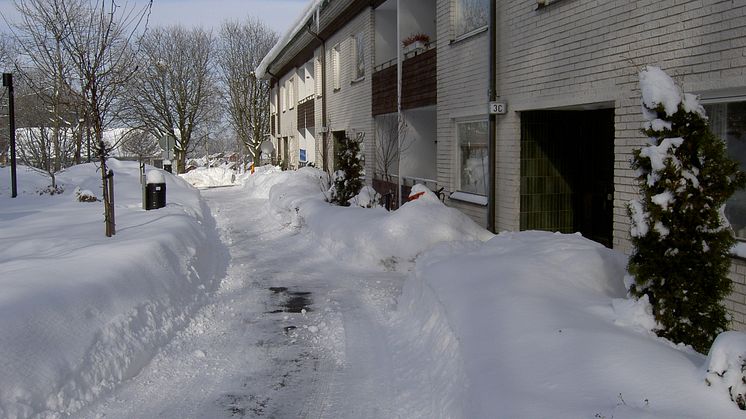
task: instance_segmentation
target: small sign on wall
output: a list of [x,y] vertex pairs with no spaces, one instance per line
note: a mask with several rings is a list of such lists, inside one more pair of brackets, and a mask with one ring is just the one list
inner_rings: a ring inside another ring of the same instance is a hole
[[489,114],[506,114],[507,112],[507,104],[503,102],[496,102],[492,101],[494,102],[489,102]]
[[300,151],[299,160],[303,162],[304,162],[307,160],[306,157],[306,150],[304,149],[299,149]]

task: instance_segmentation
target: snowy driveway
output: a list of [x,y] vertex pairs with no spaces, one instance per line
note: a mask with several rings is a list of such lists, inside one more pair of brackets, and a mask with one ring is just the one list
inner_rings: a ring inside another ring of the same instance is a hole
[[219,290],[189,325],[137,376],[124,384],[115,392],[82,412],[82,417],[133,418],[165,417],[171,418],[262,417],[392,417],[395,397],[392,356],[388,343],[392,332],[389,314],[401,289],[404,274],[391,271],[366,269],[351,261],[335,260],[299,230],[290,225],[282,226],[266,215],[265,201],[249,199],[235,187],[202,191],[218,224],[222,240],[230,251],[231,261]]

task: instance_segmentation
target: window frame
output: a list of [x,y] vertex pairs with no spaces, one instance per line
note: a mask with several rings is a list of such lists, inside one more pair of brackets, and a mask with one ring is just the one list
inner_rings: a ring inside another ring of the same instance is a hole
[[[487,30],[489,23],[489,0],[453,0],[452,7],[453,12],[451,21],[453,36],[452,42],[457,42],[483,32]],[[486,3],[487,6],[485,23],[482,25],[476,26],[469,28],[465,28],[462,32],[460,23],[462,18],[460,11],[464,1],[477,1]]]
[[287,92],[288,109],[291,110],[294,108],[295,104],[294,78],[292,75],[286,82],[287,86],[288,86],[286,90]]
[[365,45],[364,32],[360,31],[352,35],[352,44],[350,61],[352,65],[350,66],[351,72],[351,82],[353,83],[364,80],[366,72],[365,59]]
[[[454,121],[454,136],[457,150],[456,157],[456,165],[457,172],[455,190],[461,194],[458,195],[470,195],[476,197],[484,197],[488,196],[489,180],[489,158],[488,154],[489,140],[489,119],[485,116],[477,116]],[[487,160],[483,165],[483,175],[484,191],[481,193],[466,190],[463,186],[464,165],[462,164],[463,156],[461,137],[460,126],[468,124],[474,124],[476,123],[485,124],[484,152],[483,159],[486,158]]]
[[[726,123],[727,125],[728,111],[728,105],[735,104],[744,104],[741,106],[746,106],[746,96],[728,96],[708,99],[701,99],[700,103],[705,107],[708,118],[710,121],[714,120],[711,110],[707,109],[708,106],[719,105],[725,105],[725,113]],[[715,130],[711,122],[710,122],[710,131],[724,141],[729,157],[738,161],[741,170],[746,170],[746,155],[740,159],[731,154],[732,147],[728,147],[728,141],[727,137],[722,135],[723,134],[720,130],[716,131]],[[729,219],[728,222],[731,226],[735,239],[740,242],[746,242],[746,235],[740,237],[738,231],[734,228],[732,228],[734,224]],[[742,231],[746,230],[746,217],[740,230]],[[726,202],[725,207],[727,209],[729,202],[735,197],[735,194]],[[742,138],[746,139],[746,127],[741,137]],[[736,191],[736,195],[740,192],[743,193],[746,199],[746,191]]]
[[337,91],[341,89],[341,49],[339,43],[332,47],[331,52],[332,81],[332,86],[334,91]]

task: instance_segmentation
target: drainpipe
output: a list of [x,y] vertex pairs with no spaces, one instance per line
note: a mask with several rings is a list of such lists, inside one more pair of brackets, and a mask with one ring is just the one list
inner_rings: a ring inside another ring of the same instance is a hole
[[[280,87],[279,83],[280,79],[274,75],[273,75],[268,69],[264,72],[270,76],[270,85],[273,78],[276,82],[277,94],[277,102],[275,106],[277,118],[276,124],[277,124],[276,130],[277,150],[277,163],[280,159],[280,155],[279,151],[281,144],[280,138],[281,138],[281,113],[280,104]],[[271,92],[272,88],[270,86],[270,100],[271,98]]]
[[316,12],[317,32],[312,31],[309,26],[305,27],[306,31],[320,42],[321,46],[321,57],[320,61],[321,71],[322,109],[322,127],[327,127],[326,132],[322,132],[322,146],[323,150],[322,157],[323,170],[328,173],[329,172],[328,143],[328,134],[329,134],[327,125],[327,101],[326,90],[327,86],[326,55],[325,40],[318,35],[320,28],[320,8],[317,8]]
[[397,12],[396,22],[397,28],[396,42],[397,48],[397,155],[398,159],[397,176],[397,208],[401,208],[402,204],[402,182],[401,159],[401,144],[402,140],[400,127],[403,119],[401,105],[402,83],[402,57],[400,17],[400,0],[397,0],[396,8]]
[[[496,213],[495,209],[496,203],[496,130],[497,124],[496,115],[490,112],[489,117],[488,161],[489,173],[488,188],[488,220],[487,227],[492,233],[496,233],[496,228],[495,224]],[[498,96],[497,91],[497,68],[496,64],[497,56],[497,22],[497,9],[496,0],[490,0],[489,42],[489,87],[488,94],[490,102],[496,101]]]

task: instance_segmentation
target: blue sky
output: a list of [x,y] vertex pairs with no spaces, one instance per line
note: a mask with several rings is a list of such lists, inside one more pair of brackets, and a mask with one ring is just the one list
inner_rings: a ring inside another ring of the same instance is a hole
[[[218,28],[221,22],[227,19],[242,19],[247,16],[252,15],[266,22],[271,28],[280,33],[284,33],[293,23],[303,10],[310,0],[154,0],[150,26],[178,24],[189,26],[200,25],[206,28]],[[0,13],[13,21],[17,16],[12,0],[0,0]],[[129,4],[145,4],[145,0],[129,0]],[[0,19],[0,28],[6,29],[7,25]],[[122,4],[127,0],[120,0]]]

